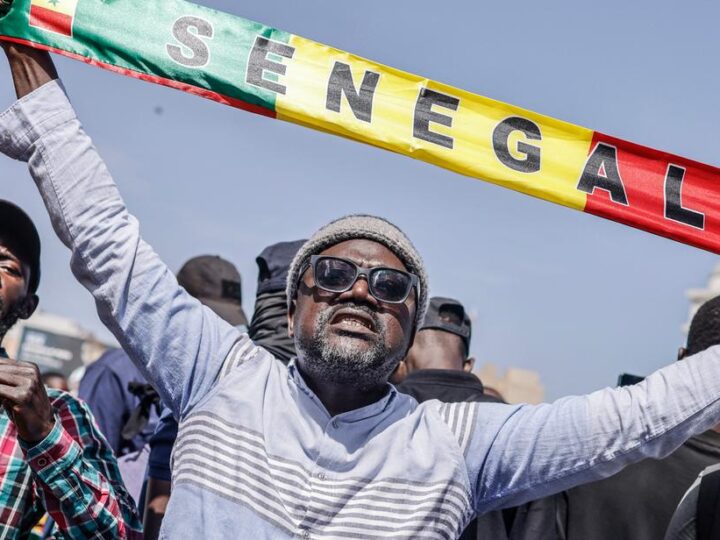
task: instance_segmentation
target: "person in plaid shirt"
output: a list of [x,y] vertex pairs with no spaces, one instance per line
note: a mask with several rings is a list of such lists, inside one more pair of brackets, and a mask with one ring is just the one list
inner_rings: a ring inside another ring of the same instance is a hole
[[[68,393],[44,388],[37,365],[9,359],[4,349],[0,346],[0,539],[27,539],[46,511],[55,522],[54,537],[65,539],[142,539],[141,526],[133,503],[123,485],[115,458],[110,447],[98,429],[88,407]],[[14,204],[0,200],[0,345],[6,333],[18,319],[27,319],[38,305],[37,289],[40,275],[40,243],[38,234],[30,218]]]

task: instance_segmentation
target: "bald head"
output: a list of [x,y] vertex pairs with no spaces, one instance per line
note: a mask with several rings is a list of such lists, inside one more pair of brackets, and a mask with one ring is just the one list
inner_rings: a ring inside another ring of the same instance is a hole
[[407,373],[422,369],[445,369],[472,372],[474,360],[467,357],[465,341],[460,336],[440,329],[429,328],[418,331],[413,345],[405,358],[404,366]]

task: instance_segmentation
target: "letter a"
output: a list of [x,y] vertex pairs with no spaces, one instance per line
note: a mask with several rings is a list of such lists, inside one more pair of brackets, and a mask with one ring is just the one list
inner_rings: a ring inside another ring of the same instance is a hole
[[586,162],[583,172],[577,186],[577,190],[592,194],[596,188],[608,191],[613,202],[625,205],[629,205],[622,180],[619,171],[617,161],[617,150],[614,146],[603,143],[598,143]]

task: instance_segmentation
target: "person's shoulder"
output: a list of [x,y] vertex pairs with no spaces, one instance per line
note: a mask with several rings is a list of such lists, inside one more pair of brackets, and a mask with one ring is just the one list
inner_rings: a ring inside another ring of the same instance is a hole
[[83,379],[90,379],[98,376],[102,373],[114,370],[115,365],[122,362],[121,356],[125,355],[123,351],[109,350],[104,353],[96,360],[87,365]]
[[134,365],[126,353],[120,349],[111,349],[102,354],[97,360],[88,366],[88,369],[110,369],[114,371],[121,370],[127,370],[130,366],[134,367]]
[[269,351],[252,340],[247,333],[241,333],[235,343],[229,352],[221,369],[220,378],[224,378],[231,374],[241,373],[246,374],[249,370],[255,377],[259,374],[277,376],[275,375],[287,376],[288,372],[286,365]]
[[720,463],[716,464],[714,464],[707,467],[702,471],[699,473],[698,478],[700,480],[705,477],[711,474],[716,474],[720,473]]
[[397,385],[393,385],[394,387],[395,396],[394,398],[397,407],[404,407],[409,410],[413,411],[417,409],[420,403],[418,399],[411,393],[401,389],[401,384]]
[[126,353],[120,349],[110,349],[94,362],[88,365],[84,377],[85,382],[90,381],[96,381],[101,378],[108,377],[116,379],[125,387],[127,381],[145,382],[145,378]]

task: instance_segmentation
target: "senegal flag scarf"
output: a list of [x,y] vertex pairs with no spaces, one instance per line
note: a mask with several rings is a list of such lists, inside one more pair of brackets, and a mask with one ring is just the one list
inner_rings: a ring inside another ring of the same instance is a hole
[[632,143],[394,69],[261,24],[180,0],[12,0],[9,8],[0,1],[0,38],[48,50],[127,75],[175,88],[266,116],[282,119],[371,144],[524,193],[616,221],[720,254],[720,169]]

